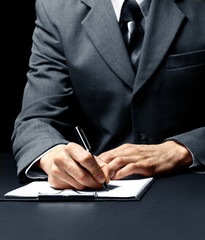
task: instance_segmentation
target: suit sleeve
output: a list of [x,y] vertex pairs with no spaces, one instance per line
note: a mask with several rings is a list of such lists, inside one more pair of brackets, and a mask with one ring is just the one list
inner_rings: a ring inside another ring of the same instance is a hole
[[180,143],[186,147],[192,153],[194,162],[190,169],[194,171],[195,172],[205,174],[205,154],[204,147],[205,131],[205,127],[201,127],[188,132],[177,135],[178,136],[171,137],[165,140],[165,141],[169,140],[173,140]]
[[50,148],[60,144],[67,144],[72,131],[71,129],[73,116],[72,112],[73,92],[69,82],[69,74],[63,52],[63,47],[57,31],[54,25],[49,18],[40,0],[37,0],[36,5],[36,14],[37,16],[36,25],[33,36],[32,51],[29,64],[30,70],[27,74],[27,83],[25,87],[23,98],[22,109],[15,122],[14,130],[12,135],[13,151],[17,164],[17,172],[20,177],[25,177],[25,169],[39,156]]

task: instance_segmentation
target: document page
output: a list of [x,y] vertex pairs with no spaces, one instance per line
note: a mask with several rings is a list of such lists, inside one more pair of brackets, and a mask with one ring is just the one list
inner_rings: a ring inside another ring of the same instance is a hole
[[111,180],[108,185],[108,191],[101,189],[96,191],[92,190],[81,191],[68,189],[62,190],[58,190],[51,187],[47,181],[35,181],[24,186],[9,192],[5,194],[5,198],[36,198],[45,196],[49,201],[49,196],[54,197],[64,197],[62,198],[71,197],[81,197],[83,196],[88,197],[90,196],[94,198],[117,198],[122,199],[131,198],[135,198],[139,197],[142,192],[148,187],[153,180],[153,178],[138,178],[134,179],[127,178],[120,180]]

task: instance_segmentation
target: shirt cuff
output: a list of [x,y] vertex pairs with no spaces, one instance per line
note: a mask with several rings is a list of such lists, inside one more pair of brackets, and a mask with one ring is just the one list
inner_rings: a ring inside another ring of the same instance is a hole
[[25,174],[27,178],[35,180],[46,180],[47,178],[47,174],[40,168],[36,167],[35,163],[39,161],[42,157],[55,148],[59,146],[63,146],[63,144],[58,144],[60,145],[57,145],[51,148],[45,152],[33,161],[28,167],[25,171]]

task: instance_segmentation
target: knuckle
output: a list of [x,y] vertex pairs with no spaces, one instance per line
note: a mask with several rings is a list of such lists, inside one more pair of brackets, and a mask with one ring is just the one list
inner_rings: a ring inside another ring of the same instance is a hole
[[126,149],[129,148],[131,144],[127,143],[125,143],[121,146],[124,146],[122,147]]
[[137,165],[135,163],[131,163],[130,162],[129,167],[131,173],[135,173],[137,168]]
[[149,176],[153,176],[155,174],[156,168],[156,167],[153,161],[147,161],[146,163],[142,164],[141,168],[144,170],[144,175],[148,177]]
[[88,164],[93,164],[93,161],[89,161],[93,158],[91,154],[92,153],[87,152],[86,151],[84,155],[80,160],[80,164],[84,166]]
[[108,161],[108,162],[114,159],[115,157],[115,155],[113,153],[109,152],[105,154],[102,159],[104,160],[102,161]]
[[154,162],[148,162],[147,167],[147,171],[150,176],[155,174],[155,170],[156,168],[154,164],[152,163]]
[[76,143],[72,142],[69,142],[66,146],[66,151],[69,151],[76,147]]
[[52,166],[50,170],[50,175],[54,177],[57,177],[60,173],[60,172],[57,166],[53,165]]
[[54,163],[57,165],[62,165],[64,161],[65,155],[65,150],[61,150],[63,151],[57,153],[54,158]]
[[118,165],[123,165],[124,163],[124,158],[119,156],[120,157],[118,157],[115,159],[116,163],[120,164]]

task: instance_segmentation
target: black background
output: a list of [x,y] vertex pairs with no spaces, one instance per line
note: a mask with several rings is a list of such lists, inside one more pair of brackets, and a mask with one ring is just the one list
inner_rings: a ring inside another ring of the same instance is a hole
[[14,121],[21,108],[23,90],[26,82],[26,74],[28,70],[28,64],[31,51],[32,37],[35,21],[35,0],[23,0],[19,1],[13,0],[1,4],[1,40],[1,53],[0,58],[1,58],[0,103],[0,112],[1,110],[0,119],[0,152],[11,151],[11,133],[12,135]]

